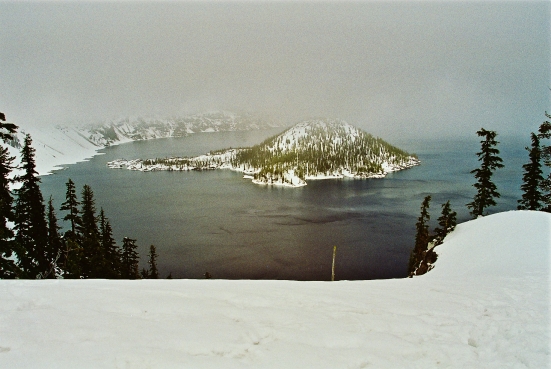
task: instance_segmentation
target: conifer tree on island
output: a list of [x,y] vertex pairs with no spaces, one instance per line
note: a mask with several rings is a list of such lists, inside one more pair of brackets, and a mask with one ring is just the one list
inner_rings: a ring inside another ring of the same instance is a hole
[[431,196],[429,195],[424,198],[421,207],[421,213],[416,224],[415,246],[410,255],[408,270],[408,274],[410,277],[414,275],[415,271],[424,257],[423,253],[427,250],[431,238],[429,232],[429,228],[428,221],[431,219],[428,210],[430,206]]
[[496,186],[491,179],[493,172],[498,168],[503,168],[502,160],[498,155],[500,151],[496,148],[497,142],[495,139],[497,135],[495,131],[488,131],[483,128],[477,132],[477,136],[485,138],[481,143],[481,151],[477,153],[478,159],[481,163],[481,167],[470,172],[474,174],[477,181],[473,186],[477,189],[477,193],[471,203],[467,204],[468,209],[472,209],[470,213],[474,218],[485,215],[487,215],[486,208],[497,205],[494,199],[501,197]]
[[[8,222],[14,222],[13,203],[13,197],[9,186],[12,182],[9,175],[13,169],[12,165],[14,158],[9,156],[8,149],[2,146],[0,149],[0,278],[12,278],[16,277],[18,273],[18,269],[14,262],[11,258],[15,251],[14,233],[8,226]],[[0,137],[4,143],[12,139],[17,127],[11,123],[5,123],[6,118],[4,114],[0,112]]]
[[520,201],[518,200],[519,205],[518,210],[540,210],[544,199],[540,189],[543,179],[541,165],[541,155],[540,142],[538,136],[532,132],[531,136],[532,144],[530,148],[526,147],[526,149],[529,153],[530,162],[522,166],[524,170],[523,181],[521,188],[524,192]]
[[48,234],[47,226],[45,216],[45,208],[43,198],[39,186],[40,180],[36,171],[35,158],[34,160],[35,149],[31,147],[32,141],[31,137],[27,134],[25,138],[23,147],[21,153],[21,168],[25,172],[18,179],[21,183],[21,187],[16,190],[17,199],[15,206],[15,223],[14,227],[16,234],[15,238],[18,245],[18,250],[17,254],[20,267],[27,278],[36,278],[47,273],[50,267],[50,263],[47,250]]

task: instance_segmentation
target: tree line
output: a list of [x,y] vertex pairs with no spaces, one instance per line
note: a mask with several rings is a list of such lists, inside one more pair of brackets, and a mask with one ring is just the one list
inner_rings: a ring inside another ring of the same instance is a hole
[[[114,239],[111,224],[102,207],[98,215],[92,188],[84,184],[79,200],[74,182],[69,178],[66,184],[66,197],[60,208],[65,214],[63,220],[69,222],[70,228],[62,235],[51,196],[45,207],[35,162],[35,150],[32,146],[31,136],[26,134],[21,150],[20,175],[11,176],[12,172],[16,168],[13,164],[15,158],[10,156],[7,147],[0,147],[0,278],[27,278],[31,279],[60,278],[121,278],[126,279],[159,278],[156,262],[158,256],[154,245],[150,246],[148,257],[149,268],[139,271],[139,256],[135,239],[125,237],[120,248]],[[6,116],[0,112],[0,138],[5,144],[12,139],[18,127],[12,123],[6,123]],[[16,189],[12,190],[13,185],[19,185]]]
[[[551,212],[551,173],[544,177],[542,166],[551,167],[551,145],[541,145],[542,140],[551,138],[551,122],[547,120],[541,124],[537,133],[531,132],[531,146],[525,148],[528,152],[529,161],[522,166],[523,173],[521,189],[523,193],[518,202],[517,210],[529,210]],[[437,256],[433,248],[442,243],[445,236],[456,227],[456,213],[451,210],[449,201],[442,205],[442,213],[438,220],[438,227],[431,233],[429,228],[430,215],[428,211],[430,205],[431,195],[425,197],[421,205],[421,212],[416,224],[416,233],[414,247],[410,254],[408,266],[408,277],[424,274],[432,268]],[[483,128],[476,133],[482,138],[480,151],[476,153],[480,162],[480,167],[471,171],[477,181],[472,185],[477,190],[472,202],[466,204],[471,216],[475,219],[488,214],[487,208],[497,205],[495,199],[500,197],[497,187],[492,180],[492,175],[496,170],[504,167],[496,141],[497,133]],[[546,118],[551,120],[551,116],[546,112]]]

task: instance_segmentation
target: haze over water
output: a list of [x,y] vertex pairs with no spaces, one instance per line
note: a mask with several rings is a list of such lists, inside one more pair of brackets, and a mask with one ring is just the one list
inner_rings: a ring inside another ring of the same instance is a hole
[[[478,166],[475,154],[479,147],[478,138],[449,141],[425,140],[390,142],[401,148],[418,154],[422,162],[421,166],[388,175],[385,179],[308,181],[308,185],[301,188],[272,187],[255,185],[238,173],[227,170],[200,172],[141,172],[107,169],[106,162],[119,158],[149,158],[179,155],[199,155],[214,149],[252,145],[280,131],[276,129],[268,131],[202,133],[183,138],[162,139],[129,143],[102,150],[105,154],[42,178],[42,190],[46,199],[52,193],[57,210],[64,200],[66,180],[71,177],[79,190],[88,183],[94,191],[98,210],[102,206],[113,224],[115,239],[120,244],[123,237],[136,238],[141,257],[141,267],[146,266],[147,249],[151,243],[157,246],[161,274],[164,278],[171,271],[174,278],[201,278],[207,270],[215,278],[330,280],[332,248],[337,245],[336,279],[366,279],[404,277],[414,236],[415,224],[421,202],[426,195],[433,195],[430,212],[434,221],[440,214],[440,204],[450,200],[461,221],[469,218],[465,204],[472,200],[474,179],[469,172]],[[524,147],[528,142],[498,136],[506,167],[495,175],[495,179],[502,196],[493,212],[515,209],[520,196],[521,166],[528,159]],[[58,211],[58,219],[65,215]]]

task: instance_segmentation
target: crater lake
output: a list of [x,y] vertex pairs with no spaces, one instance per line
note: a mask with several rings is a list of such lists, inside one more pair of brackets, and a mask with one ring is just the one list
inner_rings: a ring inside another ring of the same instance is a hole
[[[442,204],[449,200],[460,222],[470,219],[466,205],[475,194],[474,178],[470,171],[480,166],[476,156],[480,146],[478,137],[454,139],[387,140],[392,144],[411,153],[416,153],[421,161],[420,166],[390,174],[385,179],[343,179],[309,180],[307,186],[296,188],[256,185],[239,173],[228,170],[177,172],[145,172],[106,168],[106,162],[121,158],[129,159],[201,155],[211,150],[254,145],[283,130],[283,128],[257,131],[198,133],[186,137],[138,141],[105,148],[88,161],[75,164],[41,177],[41,188],[46,201],[52,195],[60,226],[67,230],[68,224],[60,220],[66,215],[58,209],[65,199],[66,183],[70,177],[75,183],[79,196],[83,186],[88,183],[94,192],[97,210],[103,208],[113,227],[115,239],[120,246],[124,237],[136,238],[140,257],[140,269],[147,266],[147,254],[151,243],[157,247],[159,271],[164,279],[170,272],[173,278],[202,278],[207,271],[215,278],[242,279],[330,280],[333,246],[337,246],[335,274],[338,280],[377,279],[406,277],[409,255],[414,243],[415,225],[423,197],[432,195],[430,211],[433,228],[440,213]],[[491,213],[515,209],[521,194],[522,165],[528,161],[527,140],[498,136],[499,146],[505,167],[495,173],[494,180],[501,195]]]

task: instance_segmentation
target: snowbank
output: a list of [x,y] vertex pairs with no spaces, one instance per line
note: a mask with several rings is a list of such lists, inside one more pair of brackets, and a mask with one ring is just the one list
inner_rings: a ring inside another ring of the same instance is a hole
[[83,280],[79,281],[0,281],[0,367],[7,368],[329,368],[550,368],[549,343],[549,260],[551,215],[537,212],[508,212],[461,224],[438,250],[440,256],[433,271],[414,279],[328,282],[192,280],[132,281]]

